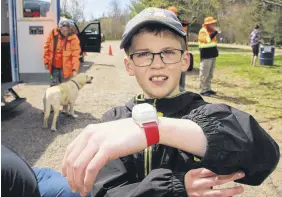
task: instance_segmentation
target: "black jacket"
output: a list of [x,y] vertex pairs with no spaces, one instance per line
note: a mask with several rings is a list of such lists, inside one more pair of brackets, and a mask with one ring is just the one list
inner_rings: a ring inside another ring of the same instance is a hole
[[[208,146],[205,156],[203,158],[199,158],[191,154],[178,149],[158,144],[141,152],[121,158],[111,162],[100,172],[93,189],[92,196],[98,197],[102,196],[113,197],[127,197],[156,196],[160,197],[169,196],[187,196],[184,184],[184,176],[186,172],[192,169],[203,167],[209,169],[218,174],[229,174],[241,170],[245,172],[245,177],[237,182],[252,185],[259,185],[272,173],[278,163],[280,155],[278,146],[272,138],[263,130],[252,116],[239,110],[223,104],[210,104],[206,102],[197,94],[187,92],[171,98],[155,99],[141,99],[140,96],[133,99],[124,106],[114,108],[104,114],[101,119],[101,122],[116,120],[131,117],[131,112],[134,105],[146,102],[155,105],[157,111],[162,113],[164,117],[189,119],[197,123],[203,130],[207,138]],[[151,171],[147,171],[151,165]]]

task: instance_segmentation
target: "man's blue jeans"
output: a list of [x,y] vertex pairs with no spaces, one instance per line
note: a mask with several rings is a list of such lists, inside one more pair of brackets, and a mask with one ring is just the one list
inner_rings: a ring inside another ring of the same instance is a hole
[[[61,175],[61,173],[48,168],[33,168],[33,170],[37,178],[38,182],[38,186],[41,197],[80,197],[80,193],[73,193],[68,183],[66,178]],[[90,197],[90,193],[86,196]]]

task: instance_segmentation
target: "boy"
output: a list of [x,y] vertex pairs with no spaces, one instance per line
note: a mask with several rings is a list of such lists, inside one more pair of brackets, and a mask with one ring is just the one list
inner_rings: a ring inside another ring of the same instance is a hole
[[236,180],[240,183],[252,185],[259,185],[275,168],[279,160],[279,148],[272,138],[262,129],[252,116],[224,104],[210,104],[206,102],[197,94],[179,91],[179,81],[181,73],[188,68],[189,57],[185,42],[185,34],[177,17],[171,11],[154,8],[147,8],[130,20],[126,26],[121,45],[128,57],[124,60],[126,69],[130,76],[135,76],[144,93],[135,97],[124,106],[116,107],[105,113],[101,119],[101,124],[94,124],[87,126],[84,130],[68,147],[63,162],[62,174],[66,176],[73,191],[78,191],[83,195],[92,189],[92,196],[99,197],[128,196],[132,197],[149,196],[217,196],[232,196],[244,192],[241,186],[228,189],[214,190],[213,186]]

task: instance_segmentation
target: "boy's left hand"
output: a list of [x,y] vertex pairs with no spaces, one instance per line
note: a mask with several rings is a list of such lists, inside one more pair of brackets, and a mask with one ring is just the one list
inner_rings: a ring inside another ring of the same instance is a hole
[[64,177],[65,175],[72,190],[79,192],[84,197],[92,188],[96,177],[101,169],[106,165],[108,161],[144,150],[147,146],[146,136],[143,130],[130,118],[99,124],[92,124],[87,126],[68,147],[63,160],[62,173]]
[[207,169],[203,168],[198,168],[200,169],[194,169],[187,172],[184,179],[185,186],[187,193],[188,197],[197,197],[195,196],[207,197],[220,196],[225,197],[234,196],[240,194],[244,192],[244,190],[242,186],[235,186],[228,188],[213,189],[214,186],[218,186],[235,181],[242,178],[246,175],[242,172],[239,172],[228,175],[218,175]]
[[75,71],[73,71],[73,76],[76,76],[77,74],[77,72]]

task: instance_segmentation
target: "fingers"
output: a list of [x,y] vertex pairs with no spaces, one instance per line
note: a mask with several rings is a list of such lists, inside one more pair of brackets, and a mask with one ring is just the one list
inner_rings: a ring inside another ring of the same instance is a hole
[[98,146],[96,144],[88,143],[88,144],[85,148],[80,154],[77,158],[73,165],[74,177],[74,181],[75,181],[74,185],[77,191],[83,191],[84,189],[84,180],[86,173],[85,171],[92,158],[95,157],[98,150]]
[[197,177],[199,178],[212,176],[216,175],[215,173],[205,168],[197,168],[199,169],[194,169],[189,171],[191,177]]
[[[75,179],[75,175],[74,172],[78,171],[81,173],[82,170],[81,169],[77,170],[77,168],[74,164],[78,157],[88,144],[88,141],[91,135],[87,130],[84,130],[68,147],[63,160],[62,167],[62,175],[66,177],[70,186],[73,192],[77,190],[77,184]],[[89,163],[91,159],[89,159],[88,163]],[[88,164],[83,164],[86,165]]]
[[[82,134],[78,135],[68,147],[64,156],[62,164],[62,174],[63,176],[67,176],[67,160],[69,156],[75,148],[78,145],[76,144],[80,144],[81,139],[84,138],[84,140],[89,138],[90,138],[91,134],[91,133],[87,131],[92,130],[93,130],[92,125],[88,125],[81,133]],[[87,144],[86,142],[85,144]]]
[[227,197],[236,195],[241,194],[244,192],[244,188],[241,186],[237,186],[237,187],[221,189],[217,189],[209,190],[203,193],[201,196],[206,197]]
[[244,177],[244,173],[234,173],[230,175],[222,175],[209,177],[203,178],[198,179],[198,181],[196,181],[192,184],[192,188],[210,188],[214,186],[221,185],[229,182],[233,182],[233,181]]
[[[76,181],[79,181],[75,179],[75,173],[81,172],[82,170],[78,168],[73,164],[75,164],[77,159],[81,153],[85,148],[87,144],[87,139],[85,136],[83,140],[82,138],[77,144],[70,154],[69,155],[67,159],[67,179],[69,184],[72,189],[72,191],[77,191],[79,186]],[[78,177],[80,176],[76,176],[76,178]],[[83,164],[86,165],[88,164]],[[87,162],[86,160],[85,162]]]
[[74,149],[74,148],[79,141],[82,136],[83,135],[79,135],[67,148],[66,152],[63,159],[62,166],[62,175],[65,176],[67,175],[67,161],[68,157]]
[[238,172],[228,175],[219,175],[217,179],[217,185],[219,185],[229,182],[237,180],[242,178],[246,175],[245,174],[244,172]]
[[75,146],[77,141],[78,141],[78,138],[74,140],[68,147],[64,156],[62,164],[62,175],[65,176],[67,175],[67,159],[70,153],[71,153]]
[[88,192],[92,189],[94,182],[100,170],[105,166],[108,161],[108,160],[106,156],[107,154],[100,149],[95,156],[91,161],[88,166],[86,170],[86,172],[84,182],[84,194]]
[[244,191],[242,186],[232,188],[224,189],[211,189],[215,186],[222,185],[226,183],[235,181],[235,180],[243,178],[246,175],[242,172],[233,173],[229,175],[218,175],[207,169],[203,168],[199,168],[199,169],[190,170],[185,176],[185,185],[187,192],[190,196],[197,196],[216,197],[218,196],[223,197],[227,197],[232,196],[243,193],[243,191]]

